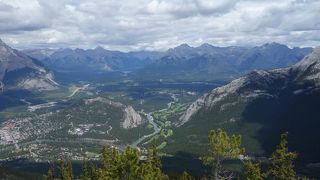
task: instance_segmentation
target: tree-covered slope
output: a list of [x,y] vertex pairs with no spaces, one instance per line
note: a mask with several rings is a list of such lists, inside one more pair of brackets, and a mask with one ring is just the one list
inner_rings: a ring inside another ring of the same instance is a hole
[[307,56],[299,63],[289,68],[266,71],[255,71],[234,81],[227,85],[213,90],[196,101],[189,108],[176,122],[177,127],[174,135],[168,145],[167,151],[172,152],[179,150],[186,150],[193,153],[204,153],[207,146],[207,135],[211,129],[222,128],[231,133],[242,134],[244,145],[250,154],[262,155],[269,154],[276,144],[280,133],[285,131],[289,131],[290,148],[298,152],[301,161],[308,162],[320,162],[320,156],[318,153],[320,149],[318,138],[319,136],[318,131],[320,123],[319,119],[320,95],[320,48],[316,48],[312,53]]

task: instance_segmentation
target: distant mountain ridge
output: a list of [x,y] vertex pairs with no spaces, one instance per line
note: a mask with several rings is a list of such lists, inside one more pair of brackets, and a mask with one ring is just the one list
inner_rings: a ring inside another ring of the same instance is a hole
[[145,77],[151,79],[163,79],[169,81],[173,79],[184,80],[206,81],[223,80],[229,81],[241,75],[256,69],[263,70],[286,67],[296,63],[312,50],[312,48],[290,48],[284,45],[276,43],[268,43],[261,46],[252,47],[241,47],[237,46],[223,47],[217,47],[206,43],[198,47],[191,47],[187,44],[183,44],[177,47],[170,49],[159,59],[153,63],[145,67],[137,73],[137,77]]
[[[300,162],[320,162],[320,155],[318,154],[320,146],[317,142],[319,137],[318,130],[320,123],[319,119],[320,115],[318,108],[320,107],[320,48],[318,47],[299,62],[291,67],[283,68],[267,71],[264,70],[254,71],[222,87],[217,88],[206,94],[194,102],[188,109],[175,123],[177,130],[173,138],[175,145],[170,145],[183,149],[184,142],[192,142],[192,137],[197,137],[197,142],[190,145],[190,151],[201,153],[206,146],[207,135],[211,129],[222,128],[232,133],[242,134],[247,153],[260,155],[271,152],[273,147],[277,144],[279,134],[285,131],[289,131],[290,148],[299,152]],[[187,132],[187,136],[183,135]]]
[[159,58],[163,54],[160,52],[143,51],[123,53],[125,52],[107,50],[99,46],[94,49],[90,49],[86,50],[82,49],[36,49],[24,50],[23,52],[34,58],[38,59],[40,61],[47,67],[54,70],[59,71],[100,71],[104,72],[111,71],[130,71],[141,68],[147,64],[149,64],[154,60]]
[[290,66],[294,64],[312,50],[312,48],[290,48],[284,45],[276,43],[268,43],[261,46],[251,47],[229,46],[231,47],[218,47],[205,43],[198,47],[192,47],[187,44],[182,44],[174,48],[169,49],[165,52],[157,52],[141,51],[124,53],[119,51],[110,51],[100,47],[86,50],[82,49],[47,49],[25,50],[23,52],[40,61],[47,67],[56,71],[99,71],[103,72],[118,71],[128,71],[132,72],[132,77],[138,81],[151,80],[184,81],[230,81],[246,73],[256,69],[261,69],[265,70]]
[[58,84],[54,81],[54,77],[52,73],[48,69],[44,68],[42,64],[36,60],[31,58],[28,56],[10,47],[2,41],[0,39],[0,86],[2,90],[7,88],[11,89],[15,89],[42,90],[53,90],[57,88]]

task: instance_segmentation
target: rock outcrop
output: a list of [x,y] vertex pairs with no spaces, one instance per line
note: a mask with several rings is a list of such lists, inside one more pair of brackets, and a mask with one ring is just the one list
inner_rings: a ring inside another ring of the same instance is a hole
[[119,102],[115,102],[109,99],[102,97],[95,97],[97,98],[87,99],[85,100],[85,104],[88,105],[97,102],[103,103],[114,107],[121,108],[121,109],[123,112],[123,117],[121,121],[120,126],[125,129],[128,129],[136,127],[141,124],[143,123],[142,118],[139,113],[138,113],[134,110],[132,106],[126,105],[123,104]]

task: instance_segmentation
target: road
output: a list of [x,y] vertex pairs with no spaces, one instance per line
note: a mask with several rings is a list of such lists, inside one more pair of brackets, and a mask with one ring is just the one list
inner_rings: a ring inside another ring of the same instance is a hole
[[78,91],[86,89],[88,87],[89,87],[90,84],[87,84],[83,86],[75,89],[68,97],[69,98],[73,97]]

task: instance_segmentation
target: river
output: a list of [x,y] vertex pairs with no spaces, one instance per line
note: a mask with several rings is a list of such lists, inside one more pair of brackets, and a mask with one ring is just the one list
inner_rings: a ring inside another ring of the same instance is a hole
[[[151,112],[147,114],[147,118],[149,123],[153,126],[154,132],[150,134],[146,135],[143,136],[138,139],[131,144],[131,145],[133,148],[137,148],[140,143],[146,139],[155,135],[161,131],[161,127],[157,124],[154,121],[154,119],[152,115],[153,112]],[[178,98],[173,94],[170,94],[170,95],[173,100],[174,101],[169,102],[167,106],[168,107],[160,110],[158,111],[165,111],[170,109],[172,104],[172,103],[177,102],[178,102]]]

